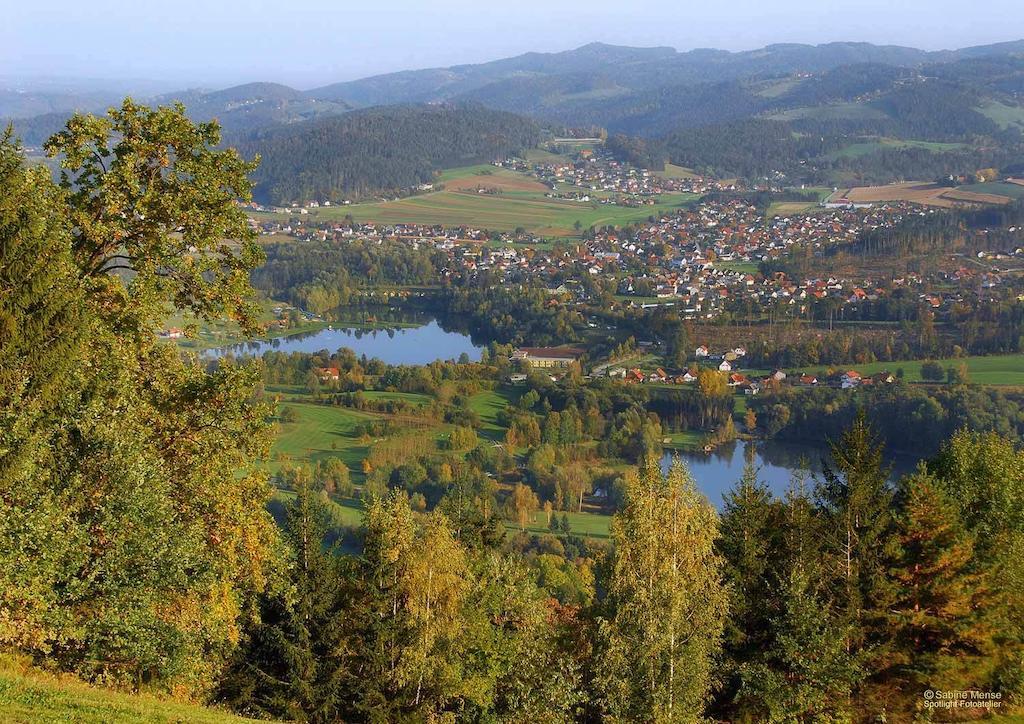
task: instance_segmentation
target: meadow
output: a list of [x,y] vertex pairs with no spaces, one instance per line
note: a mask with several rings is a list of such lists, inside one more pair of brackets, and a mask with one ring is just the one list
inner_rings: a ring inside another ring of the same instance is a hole
[[[963,363],[968,367],[969,383],[996,386],[1024,386],[1024,354],[1009,354],[1005,355],[979,356],[937,360],[944,368],[957,367]],[[898,369],[903,369],[905,382],[924,382],[920,372],[923,361],[894,361],[852,365],[841,369],[854,369],[862,374],[872,374],[884,371],[895,373]]]
[[[664,194],[655,205],[633,208],[597,203],[545,198],[547,189],[532,176],[487,165],[445,170],[438,176],[437,183],[446,185],[444,189],[391,201],[370,202],[312,210],[308,216],[313,221],[340,220],[350,215],[356,221],[388,224],[405,223],[482,228],[498,231],[510,231],[520,228],[538,235],[556,237],[569,237],[577,234],[576,223],[582,228],[607,225],[619,226],[638,222],[681,206],[697,197],[692,194]],[[499,193],[479,193],[479,189],[495,190]]]

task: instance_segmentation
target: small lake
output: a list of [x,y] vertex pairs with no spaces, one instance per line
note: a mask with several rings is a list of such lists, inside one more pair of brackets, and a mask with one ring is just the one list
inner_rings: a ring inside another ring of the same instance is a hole
[[376,329],[325,328],[315,332],[285,336],[267,340],[258,340],[206,351],[206,355],[214,358],[231,354],[237,357],[248,356],[260,356],[268,351],[313,353],[323,350],[333,353],[342,348],[350,348],[358,356],[377,358],[390,365],[423,365],[439,360],[455,360],[465,353],[473,361],[479,361],[481,348],[473,343],[468,335],[444,330],[434,319],[423,325],[414,328]]
[[[830,457],[827,448],[808,445],[790,444],[771,441],[748,441],[738,440],[718,447],[710,453],[673,451],[667,451],[662,458],[662,469],[667,470],[675,454],[689,467],[698,487],[719,510],[723,507],[723,495],[732,489],[741,478],[747,458],[751,457],[758,472],[758,479],[766,484],[773,495],[779,499],[783,498],[795,475],[803,476],[807,492],[812,494],[814,483],[812,476],[820,477],[823,457]],[[912,470],[917,462],[901,456],[887,461],[896,477]]]

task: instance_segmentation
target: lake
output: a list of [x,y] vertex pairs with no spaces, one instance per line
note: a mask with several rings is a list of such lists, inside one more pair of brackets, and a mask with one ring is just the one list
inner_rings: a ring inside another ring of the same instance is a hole
[[[734,487],[742,476],[747,456],[752,455],[760,480],[765,483],[776,498],[782,498],[796,474],[804,476],[807,492],[813,492],[813,475],[820,477],[823,457],[828,457],[828,449],[823,447],[766,441],[737,441],[720,446],[710,453],[694,452],[666,452],[662,459],[662,468],[667,470],[675,454],[688,465],[699,488],[718,509],[722,508],[724,494]],[[892,465],[894,477],[911,471],[917,462],[903,456],[889,459],[887,464]]]
[[387,364],[423,365],[439,360],[455,360],[465,353],[473,362],[480,359],[480,347],[474,344],[468,335],[444,330],[434,319],[423,325],[413,328],[385,329],[324,329],[314,332],[253,341],[207,351],[207,356],[218,357],[230,354],[237,356],[260,356],[267,351],[314,353],[324,349],[332,353],[341,348],[351,348],[357,355],[380,359]]

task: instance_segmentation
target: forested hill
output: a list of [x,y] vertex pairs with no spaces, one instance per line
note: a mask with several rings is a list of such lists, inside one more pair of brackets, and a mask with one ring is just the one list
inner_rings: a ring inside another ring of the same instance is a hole
[[431,181],[435,172],[443,168],[488,161],[535,146],[541,135],[537,123],[507,112],[489,110],[478,106],[433,105],[380,107],[256,132],[230,139],[247,157],[259,153],[262,159],[256,175],[256,199],[277,205],[310,200],[336,201],[372,194],[382,190],[402,189]]

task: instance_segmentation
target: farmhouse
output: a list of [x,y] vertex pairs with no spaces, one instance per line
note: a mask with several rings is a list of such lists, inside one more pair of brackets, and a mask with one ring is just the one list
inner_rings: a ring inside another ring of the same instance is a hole
[[340,369],[336,367],[318,367],[315,372],[318,379],[322,382],[340,381]]
[[567,367],[578,360],[585,350],[569,347],[538,347],[536,348],[522,348],[515,350],[511,356],[511,361],[523,360],[535,367]]

